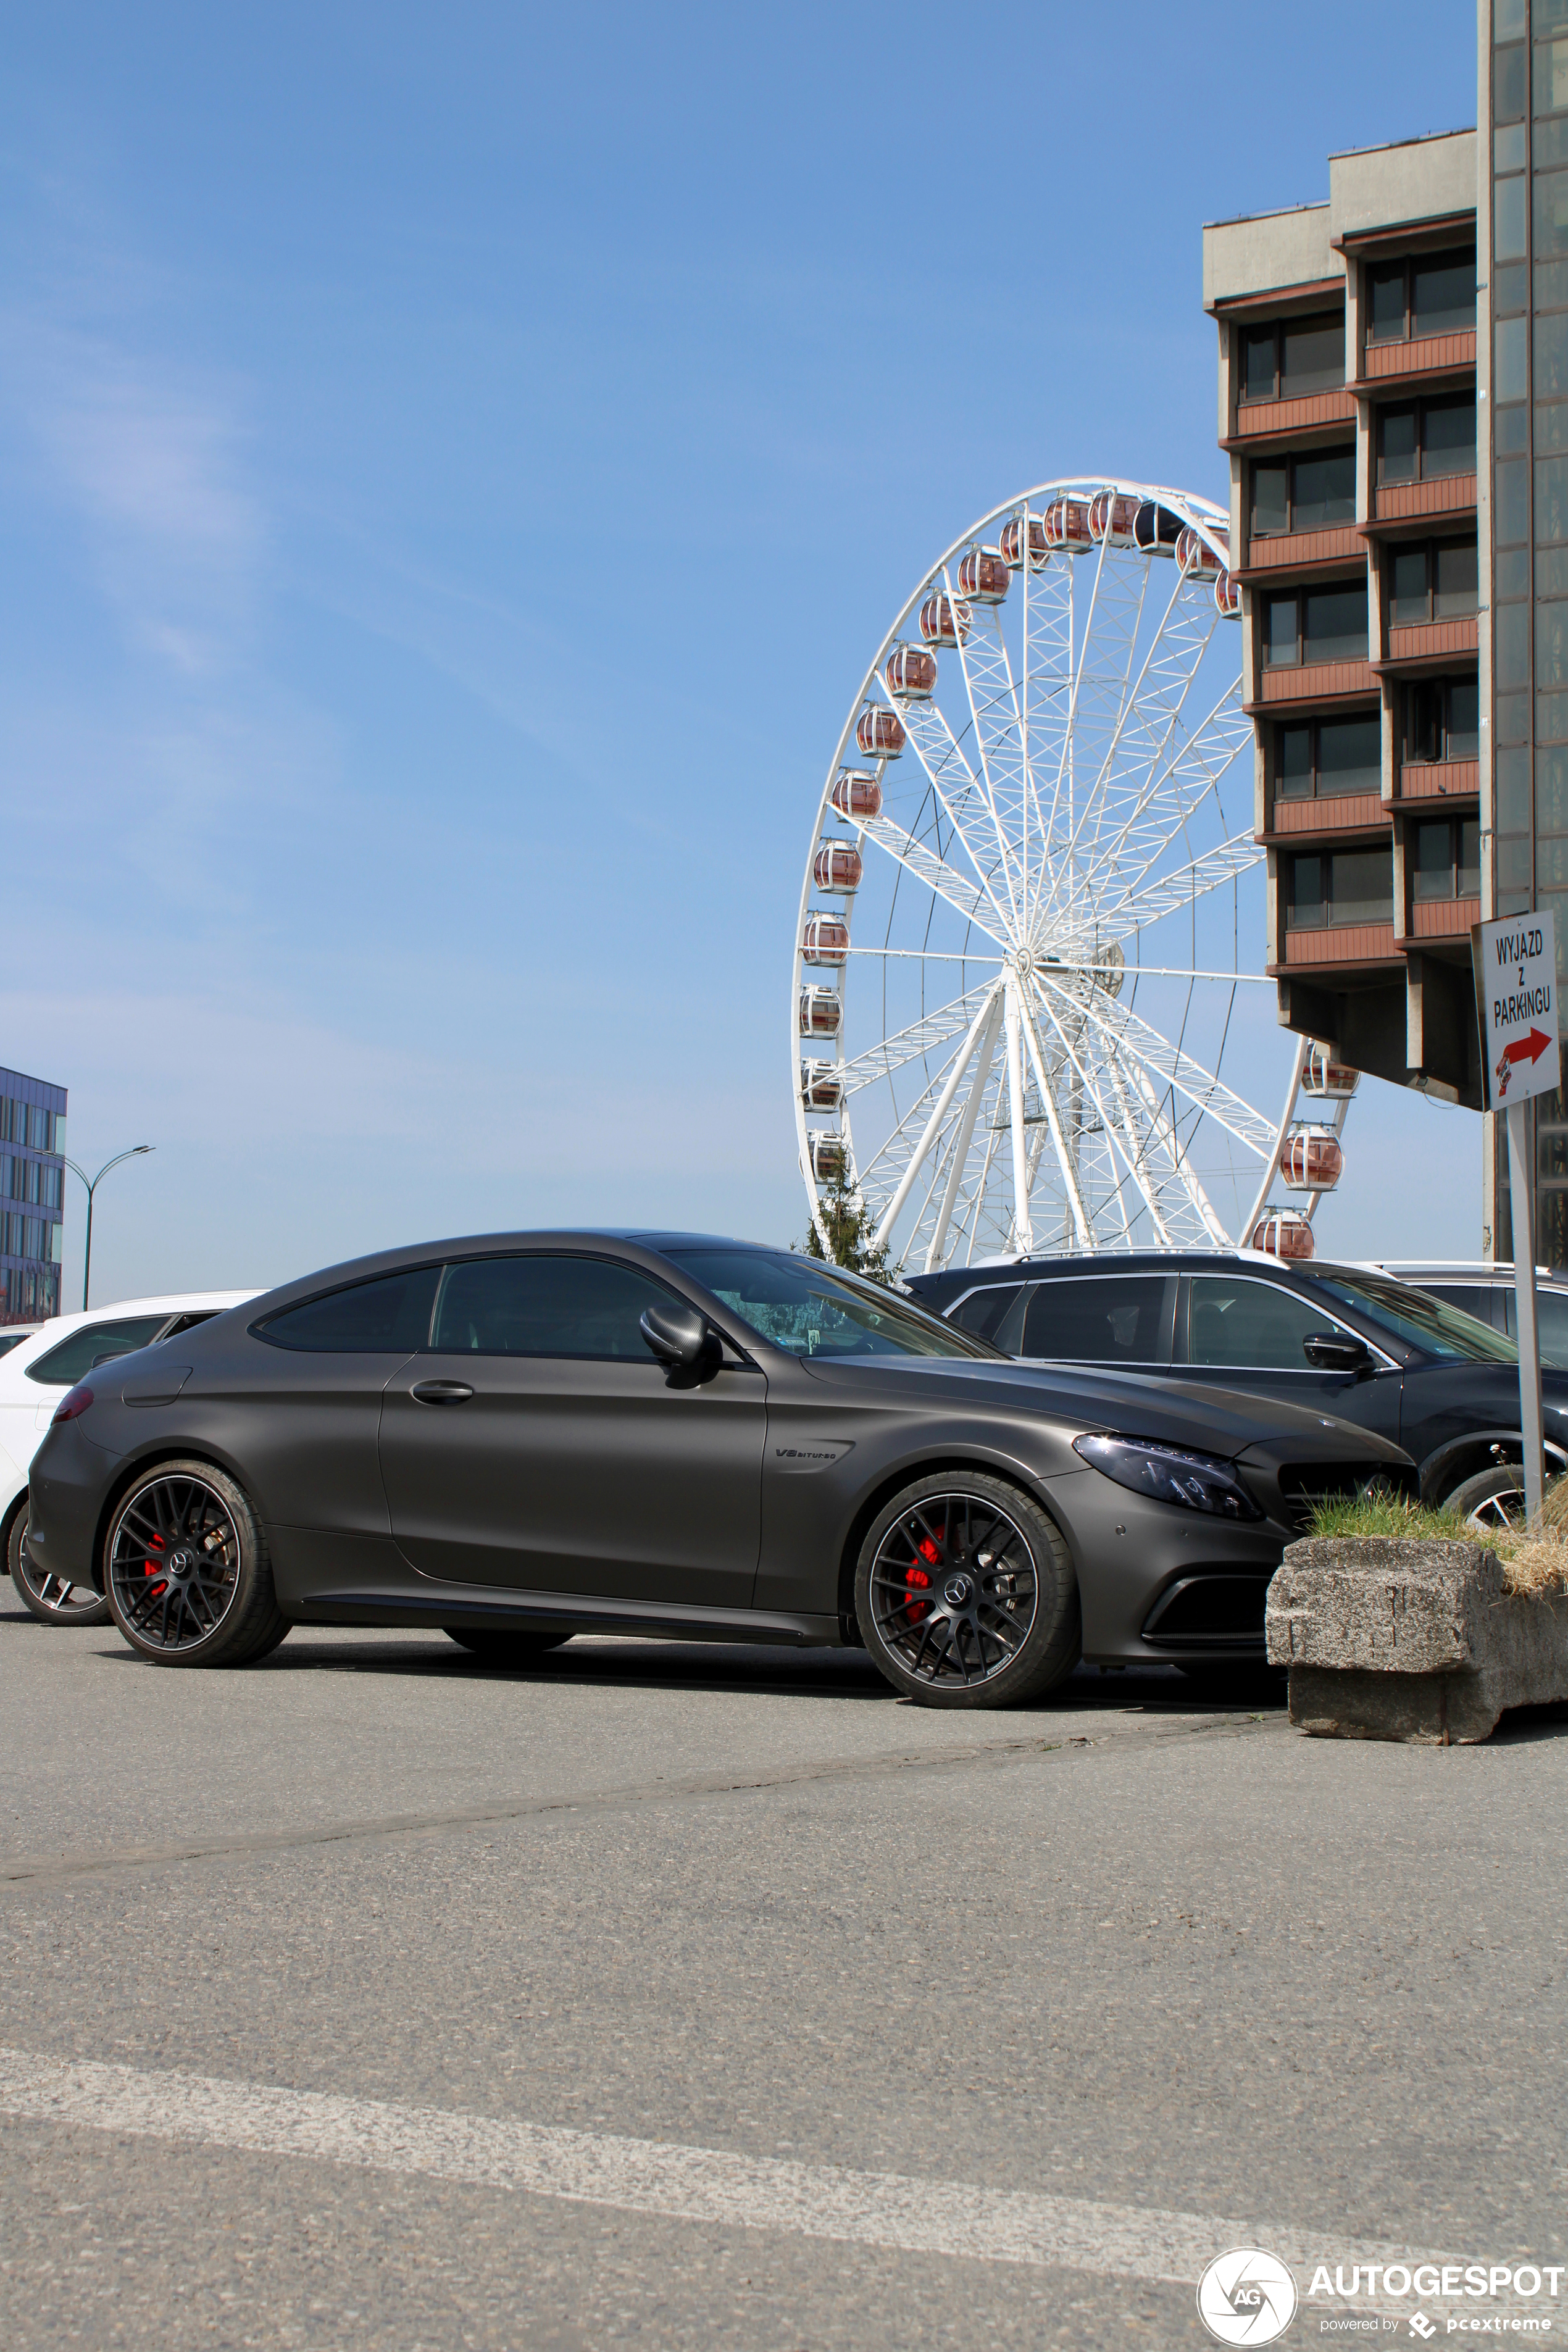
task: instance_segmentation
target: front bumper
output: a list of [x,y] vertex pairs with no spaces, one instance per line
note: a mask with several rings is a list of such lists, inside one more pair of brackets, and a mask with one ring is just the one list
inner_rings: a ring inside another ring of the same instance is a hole
[[1380,1476],[1415,1498],[1415,1466],[1394,1448],[1353,1449],[1341,1428],[1337,1451],[1317,1461],[1310,1451],[1285,1444],[1248,1447],[1235,1464],[1266,1516],[1255,1521],[1224,1520],[1142,1496],[1089,1467],[1050,1480],[1045,1489],[1079,1564],[1085,1659],[1091,1664],[1218,1663],[1264,1658],[1264,1595],[1287,1544],[1304,1533],[1314,1493],[1341,1491]]

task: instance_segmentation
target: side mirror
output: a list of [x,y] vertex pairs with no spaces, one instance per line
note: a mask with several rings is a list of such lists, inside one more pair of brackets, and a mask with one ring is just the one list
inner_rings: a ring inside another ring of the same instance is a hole
[[681,1374],[701,1376],[717,1370],[722,1360],[722,1343],[719,1334],[696,1307],[673,1304],[668,1307],[648,1308],[640,1316],[639,1329],[649,1350],[665,1367],[672,1381]]
[[1354,1375],[1369,1370],[1373,1362],[1371,1349],[1361,1339],[1341,1332],[1324,1331],[1307,1335],[1302,1343],[1304,1355],[1314,1369],[1327,1372],[1339,1372]]

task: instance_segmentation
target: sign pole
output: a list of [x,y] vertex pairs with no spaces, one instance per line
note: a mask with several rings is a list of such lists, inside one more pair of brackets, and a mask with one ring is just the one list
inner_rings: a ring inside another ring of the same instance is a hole
[[1528,1523],[1535,1524],[1542,1510],[1543,1491],[1543,1432],[1540,1351],[1538,1341],[1535,1251],[1525,1100],[1509,1102],[1506,1111],[1509,1155],[1525,1494]]
[[1536,908],[1517,917],[1479,924],[1471,935],[1486,1108],[1505,1116],[1509,1151],[1524,1485],[1528,1522],[1536,1523],[1542,1507],[1544,1477],[1542,1381],[1537,1315],[1532,1170],[1528,1152],[1527,1102],[1560,1087],[1562,1077],[1553,912]]

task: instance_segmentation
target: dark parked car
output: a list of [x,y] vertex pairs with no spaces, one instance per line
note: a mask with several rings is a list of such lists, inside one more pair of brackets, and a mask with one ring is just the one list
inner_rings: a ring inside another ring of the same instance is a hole
[[[1147,1253],[1101,1257],[1038,1259],[912,1277],[909,1289],[952,1321],[1021,1359],[1111,1366],[1300,1403],[1352,1423],[1398,1444],[1417,1464],[1424,1499],[1484,1516],[1517,1488],[1521,1420],[1517,1349],[1504,1333],[1432,1294],[1375,1269],[1316,1261],[1286,1265],[1258,1253]],[[1568,1371],[1548,1368],[1542,1374],[1549,1473],[1568,1467]]]
[[896,1687],[933,1705],[998,1705],[1050,1687],[1078,1660],[1218,1662],[1260,1657],[1263,1589],[1313,1494],[1414,1477],[1397,1446],[1313,1411],[1104,1371],[1029,1371],[891,1291],[788,1253],[690,1235],[566,1234],[483,1237],[387,1253],[292,1284],[163,1345],[97,1370],[63,1399],[32,1470],[28,1546],[52,1571],[100,1584],[131,1646],[163,1664],[238,1664],[266,1654],[294,1623],[436,1626],[480,1654],[521,1658],[588,1630],[800,1644],[864,1644]]

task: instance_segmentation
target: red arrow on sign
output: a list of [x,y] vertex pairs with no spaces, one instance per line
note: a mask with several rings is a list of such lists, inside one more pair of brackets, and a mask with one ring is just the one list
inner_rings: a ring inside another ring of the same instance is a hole
[[1549,1047],[1552,1041],[1547,1034],[1532,1028],[1527,1036],[1510,1043],[1505,1047],[1503,1057],[1509,1064],[1528,1060],[1533,1065]]

